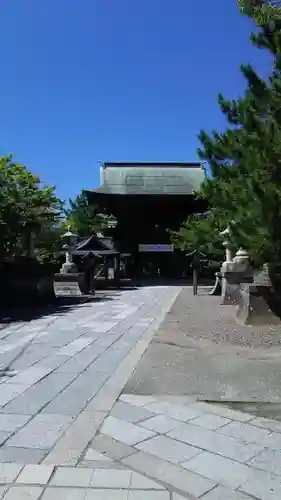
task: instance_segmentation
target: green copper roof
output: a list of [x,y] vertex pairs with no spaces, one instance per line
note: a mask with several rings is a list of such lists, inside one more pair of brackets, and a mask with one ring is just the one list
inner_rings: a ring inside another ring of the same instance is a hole
[[193,194],[193,192],[199,190],[201,184],[205,177],[205,173],[199,163],[189,164],[182,163],[168,164],[162,163],[152,164],[119,164],[104,164],[101,170],[101,187],[95,191],[111,194],[169,194],[173,195],[178,194]]

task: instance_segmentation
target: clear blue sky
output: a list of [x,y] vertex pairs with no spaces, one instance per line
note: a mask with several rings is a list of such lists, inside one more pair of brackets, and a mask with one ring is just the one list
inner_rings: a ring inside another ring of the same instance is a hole
[[251,47],[249,39],[252,23],[238,14],[235,0],[0,0],[1,28],[0,32],[1,62],[0,96],[1,106],[0,154],[14,153],[15,159],[39,174],[43,181],[56,185],[58,194],[66,199],[77,194],[82,187],[96,187],[99,183],[99,161],[191,161],[196,159],[197,135],[201,127],[210,130],[223,128],[224,122],[217,105],[217,94],[220,90],[228,97],[236,97],[244,90],[244,82],[239,72],[240,62],[252,62],[263,75],[270,65],[267,55]]

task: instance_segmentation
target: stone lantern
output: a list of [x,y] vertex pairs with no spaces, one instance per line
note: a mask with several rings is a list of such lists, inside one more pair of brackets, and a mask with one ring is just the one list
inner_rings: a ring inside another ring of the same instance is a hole
[[60,273],[65,274],[73,273],[77,273],[77,269],[76,266],[73,261],[73,251],[74,251],[77,240],[77,235],[71,232],[70,230],[70,226],[68,226],[68,230],[67,231],[62,237],[63,243],[64,241],[63,249],[65,249],[65,262],[62,266]]
[[222,264],[221,269],[221,304],[231,304],[232,302],[230,297],[232,293],[231,276],[233,276],[233,268],[235,265],[233,261],[232,252],[232,247],[230,239],[231,233],[230,225],[224,230],[220,234],[223,238],[223,245],[226,252],[225,256],[225,260]]
[[239,248],[233,260],[237,265],[237,269],[240,271],[242,271],[247,270],[250,266],[250,258],[248,253],[245,249],[241,248]]
[[114,229],[117,225],[117,219],[112,215],[110,215],[107,220],[106,222],[107,228],[112,229]]
[[231,230],[229,226],[219,234],[224,238],[223,242],[223,246],[224,246],[226,251],[225,262],[227,262],[228,263],[233,261],[232,256],[232,248],[230,240]]

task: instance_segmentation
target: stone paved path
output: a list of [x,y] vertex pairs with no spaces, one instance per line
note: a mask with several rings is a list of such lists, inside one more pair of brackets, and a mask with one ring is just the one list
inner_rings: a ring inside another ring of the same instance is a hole
[[8,366],[12,370],[1,378],[0,391],[0,500],[180,500],[184,498],[211,500],[276,500],[281,498],[281,423],[256,417],[219,406],[198,402],[190,397],[157,395],[145,396],[122,394],[123,388],[146,349],[155,331],[179,292],[179,288],[157,287],[116,293],[111,300],[80,305],[68,313],[4,327],[0,333],[0,364],[2,369]]
[[[91,443],[81,463],[83,468],[100,454],[104,454],[105,461],[109,458],[118,460],[120,464],[146,476],[164,486],[174,494],[174,499],[186,498],[209,500],[281,500],[281,422],[256,417],[220,406],[203,403],[186,396],[142,396],[123,394],[103,423],[99,433]],[[164,499],[169,498],[165,492],[158,496],[144,496],[135,498]],[[111,467],[111,462],[105,462],[107,467]]]
[[[0,365],[3,375],[0,380],[0,499],[4,495],[5,500],[48,498],[64,500],[97,499],[113,498],[123,500],[131,489],[130,499],[137,500],[141,491],[156,491],[155,500],[166,490],[157,484],[145,482],[141,485],[139,476],[122,470],[122,481],[113,472],[121,467],[114,464],[110,473],[111,481],[100,472],[103,462],[95,461],[99,468],[77,468],[82,455],[116,400],[163,318],[178,293],[179,288],[158,287],[118,292],[108,300],[81,304],[65,314],[44,317],[27,323],[16,323],[0,328]],[[111,487],[110,493],[103,489],[107,484]],[[52,491],[45,491],[47,483]]]

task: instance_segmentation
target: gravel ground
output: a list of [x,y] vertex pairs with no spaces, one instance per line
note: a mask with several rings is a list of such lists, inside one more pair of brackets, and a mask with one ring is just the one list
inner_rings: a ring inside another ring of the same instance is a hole
[[193,395],[199,399],[238,404],[256,406],[275,403],[281,416],[281,327],[265,325],[259,327],[239,326],[234,319],[235,306],[221,306],[219,297],[207,296],[207,290],[201,288],[200,293],[197,297],[193,297],[191,287],[185,287],[181,292],[153,339],[124,390],[128,393],[139,394],[153,394]]
[[234,317],[235,311],[235,306],[221,306],[219,297],[208,295],[209,288],[202,288],[199,295],[195,298],[192,294],[192,290],[188,287],[183,289],[162,324],[161,329],[180,333],[185,338],[198,340],[205,339],[217,343],[228,343],[239,346],[270,348],[281,344],[281,325],[264,325],[255,327],[238,325]]

